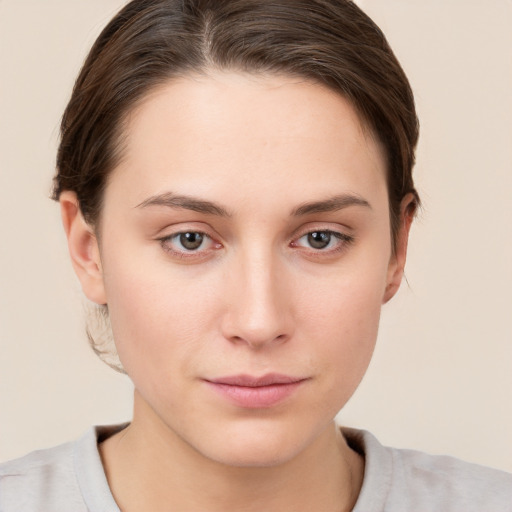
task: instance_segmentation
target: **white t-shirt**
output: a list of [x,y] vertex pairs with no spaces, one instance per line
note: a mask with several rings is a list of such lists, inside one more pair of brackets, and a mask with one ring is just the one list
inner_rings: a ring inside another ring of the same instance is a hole
[[[365,469],[362,489],[353,512],[512,512],[512,474],[467,463],[451,457],[428,455],[417,451],[396,449],[382,446],[373,435],[365,431],[342,428],[343,432],[350,446],[365,456]],[[92,428],[79,440],[49,449],[34,452],[23,457],[0,465],[0,512],[120,512],[110,491],[97,448],[99,442],[120,430],[123,426]]]

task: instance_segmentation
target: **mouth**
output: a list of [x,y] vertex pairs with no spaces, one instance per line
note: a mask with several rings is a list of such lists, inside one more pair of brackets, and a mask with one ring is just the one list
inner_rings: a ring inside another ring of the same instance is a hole
[[225,399],[240,407],[253,409],[260,408],[269,408],[282,402],[292,395],[309,379],[301,377],[295,377],[274,373],[259,377],[243,374],[223,377],[205,381],[210,387]]

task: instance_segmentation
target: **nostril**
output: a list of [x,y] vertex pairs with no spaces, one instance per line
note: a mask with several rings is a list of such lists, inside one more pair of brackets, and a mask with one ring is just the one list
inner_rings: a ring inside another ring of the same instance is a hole
[[229,337],[230,341],[237,344],[241,343],[246,344],[254,349],[262,348],[269,345],[276,344],[284,343],[290,337],[286,334],[280,334],[276,336],[270,335],[266,336],[261,333],[257,334],[253,333],[246,333],[246,336],[240,335],[236,335]]

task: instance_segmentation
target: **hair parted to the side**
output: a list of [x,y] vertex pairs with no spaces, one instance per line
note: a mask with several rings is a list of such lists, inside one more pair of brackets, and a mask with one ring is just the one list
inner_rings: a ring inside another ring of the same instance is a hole
[[61,123],[61,140],[57,156],[57,172],[54,180],[53,199],[58,200],[62,191],[70,190],[76,193],[84,219],[97,230],[101,221],[102,201],[108,176],[122,158],[123,122],[129,112],[154,88],[173,78],[216,69],[253,73],[292,75],[325,85],[348,99],[358,112],[364,125],[383,145],[387,157],[391,231],[394,242],[399,228],[401,200],[410,192],[419,204],[419,198],[413,184],[412,173],[418,136],[418,125],[413,96],[408,80],[381,31],[370,18],[350,0],[132,0],[112,19],[95,42],[79,74]]

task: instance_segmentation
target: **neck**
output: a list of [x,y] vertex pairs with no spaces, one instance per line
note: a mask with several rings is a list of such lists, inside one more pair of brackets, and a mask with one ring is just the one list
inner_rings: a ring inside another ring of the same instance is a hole
[[141,405],[136,398],[134,419],[131,425],[100,445],[100,451],[111,490],[120,508],[127,512],[138,510],[181,510],[186,511],[207,510],[212,512],[230,510],[237,510],[247,512],[264,510],[269,512],[286,510],[303,511],[317,510],[339,512],[343,510],[352,510],[362,484],[363,466],[362,458],[350,449],[340,431],[333,421],[310,445],[291,460],[263,467],[243,467],[227,465],[205,457],[146,410],[147,404]]

